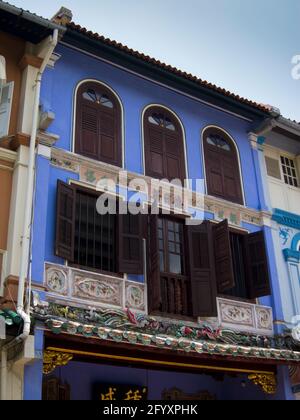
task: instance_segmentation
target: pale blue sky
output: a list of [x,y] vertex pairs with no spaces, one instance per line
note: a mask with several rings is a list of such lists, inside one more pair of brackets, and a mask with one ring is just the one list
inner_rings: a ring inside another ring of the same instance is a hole
[[79,0],[52,0],[48,2],[37,0],[10,0],[12,4],[43,16],[49,19],[62,5],[73,11],[73,20],[91,30],[122,43],[216,84],[238,94],[261,103],[271,104],[281,109],[284,116],[300,121],[300,80],[293,80],[291,73],[292,67],[291,60],[294,55],[300,55],[300,0]]

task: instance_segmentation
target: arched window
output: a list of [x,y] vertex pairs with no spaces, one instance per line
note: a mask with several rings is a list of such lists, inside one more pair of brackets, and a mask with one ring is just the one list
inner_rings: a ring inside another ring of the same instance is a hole
[[122,152],[121,129],[121,110],[119,102],[116,97],[110,90],[99,83],[93,82],[88,82],[81,85],[77,93],[76,122],[75,152],[90,158],[118,166],[122,166]]
[[170,181],[174,179],[179,179],[183,182],[186,176],[183,137],[182,129],[178,120],[171,112],[159,107],[151,107],[145,112],[144,119],[145,160],[145,174],[149,176],[160,179],[166,178]]
[[210,195],[222,198],[239,204],[243,204],[243,198],[238,156],[236,148],[233,142],[227,134],[218,128],[207,128],[204,133],[203,138],[206,170],[207,192]]

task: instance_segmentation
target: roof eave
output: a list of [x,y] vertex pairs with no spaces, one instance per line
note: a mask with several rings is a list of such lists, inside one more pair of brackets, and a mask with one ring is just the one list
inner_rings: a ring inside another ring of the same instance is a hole
[[143,72],[149,77],[174,87],[174,84],[179,89],[210,103],[227,109],[231,112],[237,113],[251,120],[258,119],[263,119],[270,116],[269,112],[239,101],[239,100],[220,93],[209,87],[202,86],[196,81],[192,81],[161,68],[153,64],[131,55],[113,46],[108,45],[100,40],[93,39],[71,28],[68,28],[63,40],[65,43],[98,56],[129,68],[138,72]]

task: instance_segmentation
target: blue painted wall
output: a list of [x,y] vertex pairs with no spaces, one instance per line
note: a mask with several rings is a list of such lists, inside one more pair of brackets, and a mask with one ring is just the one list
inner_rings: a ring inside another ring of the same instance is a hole
[[96,59],[72,50],[64,46],[59,46],[57,52],[63,55],[56,64],[55,69],[48,69],[45,74],[41,94],[41,104],[45,110],[51,110],[55,112],[56,118],[49,130],[54,133],[60,135],[60,139],[57,143],[57,147],[72,151],[73,107],[74,93],[79,82],[85,79],[93,79],[101,81],[110,86],[119,96],[123,105],[124,113],[125,143],[125,169],[139,173],[143,173],[141,126],[142,110],[151,103],[161,104],[173,110],[179,117],[185,130],[187,148],[188,174],[191,179],[204,178],[201,138],[202,130],[208,125],[217,125],[225,129],[236,141],[239,151],[244,182],[246,205],[252,208],[260,208],[258,189],[250,146],[247,134],[251,127],[250,123],[216,109],[210,107],[132,74]]
[[271,397],[263,393],[261,389],[249,381],[246,375],[240,375],[235,378],[225,375],[223,380],[218,381],[209,375],[167,371],[158,371],[142,369],[130,367],[123,367],[111,366],[103,364],[95,364],[75,362],[70,362],[67,366],[59,368],[53,373],[63,382],[67,382],[71,388],[71,400],[90,400],[92,397],[93,383],[111,384],[114,385],[118,384],[142,386],[148,386],[148,400],[161,400],[163,390],[170,389],[176,387],[187,393],[195,394],[205,390],[216,396],[217,400],[252,400],[285,399],[286,395],[282,385],[279,388],[277,394]]

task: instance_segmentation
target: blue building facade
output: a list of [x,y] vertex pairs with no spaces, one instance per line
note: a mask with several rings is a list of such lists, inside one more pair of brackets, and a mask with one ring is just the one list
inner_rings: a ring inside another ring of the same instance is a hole
[[[25,370],[24,399],[50,399],[62,388],[66,399],[92,399],[92,384],[99,383],[102,387],[101,398],[113,399],[114,390],[128,385],[127,397],[141,397],[146,388],[150,399],[162,399],[168,395],[204,397],[223,399],[293,399],[287,367],[299,362],[299,348],[278,322],[284,318],[270,210],[261,166],[260,139],[255,130],[270,114],[267,108],[235,96],[86,31],[70,23],[55,52],[55,65],[44,74],[41,95],[41,112],[56,115],[53,123],[45,130],[40,130],[37,156],[31,269],[36,360]],[[91,208],[96,202],[94,197],[107,192],[107,180],[116,180],[116,188],[110,195],[129,200],[135,195],[146,209],[151,200],[148,194],[127,184],[136,179],[148,186],[153,178],[170,178],[172,173],[189,180],[186,185],[194,201],[175,215],[171,205],[172,194],[158,200],[159,214],[149,218],[139,230],[140,217],[127,225],[119,217],[98,220]],[[204,223],[195,227],[184,222],[204,218]],[[126,185],[120,181],[120,171],[127,176]],[[163,218],[160,213],[167,208],[172,214]],[[102,240],[95,235],[95,229],[101,229]],[[171,142],[179,147],[168,152]],[[95,146],[95,137],[102,147]]]

